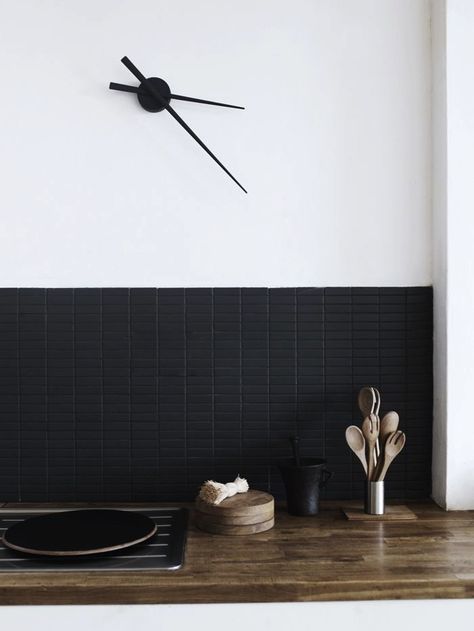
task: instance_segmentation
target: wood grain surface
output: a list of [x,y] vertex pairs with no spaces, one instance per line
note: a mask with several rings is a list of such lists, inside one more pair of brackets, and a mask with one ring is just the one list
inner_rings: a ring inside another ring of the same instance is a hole
[[339,504],[324,503],[320,515],[313,517],[291,517],[285,512],[277,512],[275,528],[264,533],[232,539],[232,545],[223,545],[224,537],[203,532],[191,524],[184,569],[174,572],[85,572],[13,573],[0,575],[0,604],[199,603],[318,601],[393,599],[474,598],[474,511],[446,513],[431,503],[409,505],[419,518],[413,521],[367,522],[349,521],[343,514]]

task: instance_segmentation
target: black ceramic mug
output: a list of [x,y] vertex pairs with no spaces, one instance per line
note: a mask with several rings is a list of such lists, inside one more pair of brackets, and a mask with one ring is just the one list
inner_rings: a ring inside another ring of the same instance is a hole
[[293,457],[278,463],[278,467],[282,476],[286,492],[288,512],[293,515],[316,515],[319,511],[319,499],[320,489],[324,487],[333,474],[326,469],[326,460],[319,458],[300,458],[298,464]]

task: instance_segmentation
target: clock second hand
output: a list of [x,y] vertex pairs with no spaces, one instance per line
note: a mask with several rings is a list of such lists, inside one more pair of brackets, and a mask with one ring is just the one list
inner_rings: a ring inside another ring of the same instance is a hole
[[129,70],[148,90],[151,95],[159,101],[170,114],[206,152],[237,185],[246,193],[248,192],[240,183],[201,140],[177,113],[171,107],[161,95],[160,93],[134,65],[125,55],[121,60],[121,61]]

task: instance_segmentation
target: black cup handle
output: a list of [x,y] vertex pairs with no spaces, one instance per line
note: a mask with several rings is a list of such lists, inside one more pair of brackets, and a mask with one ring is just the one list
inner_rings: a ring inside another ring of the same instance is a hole
[[327,484],[327,483],[333,476],[333,472],[326,469],[323,469],[321,473],[322,480],[321,480],[320,484],[320,488],[324,488]]

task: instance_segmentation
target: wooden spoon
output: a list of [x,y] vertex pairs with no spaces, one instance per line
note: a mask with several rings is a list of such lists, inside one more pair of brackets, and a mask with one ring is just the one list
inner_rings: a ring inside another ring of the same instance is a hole
[[365,447],[366,445],[364,437],[360,428],[354,425],[350,425],[352,426],[347,427],[345,434],[347,443],[351,449],[359,459],[363,467],[366,474],[367,474],[367,462],[365,452]]
[[375,447],[380,431],[380,418],[374,414],[371,414],[365,418],[362,425],[362,432],[367,444],[368,476],[368,480],[372,480],[373,478],[375,466]]
[[394,459],[404,447],[406,440],[405,434],[401,431],[391,432],[385,443],[383,465],[376,475],[376,481],[383,481],[390,465]]
[[398,430],[399,421],[399,417],[398,413],[394,411],[390,411],[382,418],[380,426],[380,435],[379,437],[381,444],[382,451],[384,448],[385,442],[390,434]]
[[358,402],[359,408],[364,417],[367,417],[374,412],[375,406],[375,396],[372,387],[363,387],[360,391],[358,397]]

